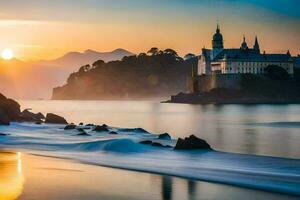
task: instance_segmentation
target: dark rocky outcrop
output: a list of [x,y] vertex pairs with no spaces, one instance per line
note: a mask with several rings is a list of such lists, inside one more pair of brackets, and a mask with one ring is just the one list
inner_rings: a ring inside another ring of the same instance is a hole
[[96,126],[93,124],[87,124],[84,126]]
[[97,125],[93,130],[93,131],[100,132],[107,132],[110,130],[106,127],[108,126],[103,125],[99,126],[101,125]]
[[212,149],[208,143],[204,140],[197,137],[193,135],[189,136],[184,139],[180,138],[178,139],[175,147],[173,148],[176,150],[192,150],[201,149],[212,150]]
[[0,125],[10,125],[10,119],[6,113],[5,111],[4,113],[4,111],[0,109]]
[[22,111],[20,115],[20,121],[31,122],[42,122],[45,117],[42,113],[38,112],[40,113],[34,113],[29,111],[29,109],[26,109]]
[[118,133],[114,131],[110,131],[109,134],[118,134]]
[[84,124],[81,122],[78,124],[81,126]]
[[0,125],[9,125],[11,121],[19,121],[20,117],[20,105],[15,101],[6,97],[0,93]]
[[65,130],[71,130],[76,128],[76,125],[74,124],[69,124],[65,126],[64,129]]
[[0,133],[0,136],[5,136],[10,135],[5,133]]
[[158,137],[158,139],[169,140],[171,139],[171,136],[167,133],[162,133],[164,134],[160,134]]
[[45,121],[45,123],[60,124],[68,124],[68,122],[62,117],[52,113],[47,113]]

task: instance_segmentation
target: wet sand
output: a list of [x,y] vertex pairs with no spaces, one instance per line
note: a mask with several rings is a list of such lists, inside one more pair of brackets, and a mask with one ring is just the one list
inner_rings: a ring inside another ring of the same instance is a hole
[[143,173],[84,164],[69,160],[31,155],[18,152],[12,152],[0,151],[0,200],[15,200],[13,199],[28,200],[36,199],[43,200],[49,200],[58,199],[63,200],[70,199],[74,200],[81,199],[90,200],[94,199],[109,200],[192,200],[240,199],[247,200],[253,199],[292,200],[299,198],[279,194],[253,190],[218,184],[189,180],[167,176],[156,175],[147,173]]

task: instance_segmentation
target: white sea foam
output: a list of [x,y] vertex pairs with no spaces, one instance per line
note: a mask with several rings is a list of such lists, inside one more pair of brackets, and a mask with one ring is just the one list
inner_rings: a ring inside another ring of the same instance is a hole
[[69,158],[93,164],[127,169],[147,172],[164,174],[234,185],[296,195],[300,195],[300,160],[240,154],[198,150],[194,151],[176,151],[171,148],[157,147],[138,143],[144,140],[152,140],[166,145],[175,146],[176,140],[159,140],[155,134],[148,133],[138,129],[132,129],[110,128],[112,131],[116,131],[120,134],[114,135],[104,132],[99,133],[87,130],[92,136],[78,136],[78,130],[63,130],[61,125],[38,125],[26,123],[21,124],[14,123],[10,126],[1,126],[0,131],[10,135],[0,136],[0,147],[22,149],[34,153],[60,157]]

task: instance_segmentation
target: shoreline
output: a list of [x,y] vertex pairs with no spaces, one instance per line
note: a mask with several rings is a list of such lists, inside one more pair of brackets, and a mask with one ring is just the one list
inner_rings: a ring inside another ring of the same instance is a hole
[[[212,180],[208,178],[197,178],[193,176],[182,175],[156,171],[150,171],[145,169],[131,168],[106,164],[102,164],[90,161],[88,161],[78,160],[74,158],[52,155],[47,155],[47,154],[31,152],[30,150],[26,151],[20,149],[21,153],[23,154],[38,157],[44,158],[57,159],[65,162],[74,163],[91,166],[108,168],[111,169],[121,170],[127,172],[134,172],[138,173],[155,175],[160,176],[166,176],[170,177],[179,178],[188,181],[198,181],[205,182],[213,184],[218,184],[226,186],[230,186],[242,189],[247,189],[256,191],[267,192],[274,194],[291,196],[292,197],[299,197],[299,193],[294,193],[282,191],[272,188],[263,188],[254,186],[250,186],[246,184],[236,183],[230,183],[222,181],[214,180]],[[13,149],[7,148],[9,149],[1,149],[0,147],[0,154],[4,152],[17,152],[18,150],[11,148]],[[286,158],[268,156],[264,156],[262,157],[267,157],[281,159],[295,160],[299,160],[300,159]],[[246,154],[239,154],[242,155],[248,155]],[[220,152],[223,153],[228,154],[225,152]]]
[[[133,179],[137,184],[149,181],[149,179],[144,177],[154,177],[161,178],[163,182],[160,184],[168,184],[164,180],[172,179],[177,181],[191,183],[201,183],[201,185],[208,185],[211,187],[231,188],[239,193],[248,192],[254,195],[259,194],[264,197],[270,195],[279,199],[296,199],[296,196],[292,195],[286,195],[281,193],[267,192],[232,186],[224,184],[213,183],[184,178],[144,172],[139,172],[126,169],[115,168],[79,162],[75,160],[71,159],[60,158],[42,155],[37,155],[29,153],[14,153],[13,150],[6,151],[0,150],[0,160],[3,164],[3,155],[10,154],[9,156],[17,158],[15,164],[18,170],[16,176],[10,172],[7,173],[13,176],[19,177],[23,179],[22,191],[19,195],[19,199],[29,199],[34,194],[34,196],[41,196],[50,191],[45,191],[46,189],[52,191],[52,196],[45,199],[52,199],[53,195],[61,199],[69,199],[73,195],[79,195],[75,194],[69,193],[67,188],[71,187],[73,192],[74,187],[82,189],[80,196],[86,192],[84,191],[93,191],[93,195],[100,197],[105,190],[101,191],[97,184],[88,185],[86,181],[94,180],[97,182],[110,181],[111,173],[116,173],[117,174],[111,177],[114,179],[113,184],[121,184],[118,180],[124,176],[129,182]],[[155,190],[150,184],[144,192],[151,193]],[[63,188],[57,187],[57,184],[68,184],[63,186]],[[44,181],[40,183],[40,179],[51,180],[50,182]],[[169,191],[159,191],[158,194],[160,195]],[[0,165],[0,176],[3,174],[3,170]],[[61,179],[65,176],[70,177],[65,180]],[[37,173],[42,170],[48,173]],[[113,189],[111,195],[117,192]],[[37,191],[36,187],[43,188]],[[90,186],[96,189],[97,190],[91,190]],[[75,179],[74,182],[68,180],[70,179]],[[10,181],[4,180],[4,182],[10,183]],[[4,172],[8,170],[5,167]],[[89,197],[86,199],[95,199]],[[89,196],[92,194],[87,194],[85,195]],[[10,162],[13,159],[9,158]],[[64,183],[60,183],[61,180]],[[169,185],[164,187],[170,187]],[[130,188],[131,191],[134,188]]]

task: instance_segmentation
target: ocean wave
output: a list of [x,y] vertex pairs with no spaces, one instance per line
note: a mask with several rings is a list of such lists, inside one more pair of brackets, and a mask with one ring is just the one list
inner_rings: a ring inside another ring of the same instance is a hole
[[46,126],[41,127],[30,124],[13,124],[12,126],[4,127],[0,127],[0,131],[9,134],[0,137],[1,146],[22,149],[33,153],[73,159],[92,164],[146,172],[163,174],[177,176],[187,178],[234,185],[238,186],[283,193],[300,196],[300,160],[262,156],[250,155],[203,150],[187,151],[176,151],[171,148],[155,147],[150,145],[140,144],[139,142],[146,139],[154,140],[157,142],[168,142],[175,143],[175,140],[165,141],[159,140],[156,134],[147,133],[147,134],[136,133],[135,131],[131,132],[127,129],[123,132],[118,128],[114,128],[122,134],[111,135],[107,133],[93,133],[93,131],[89,131],[90,137],[74,136],[79,131],[75,130],[64,131],[61,126]]

